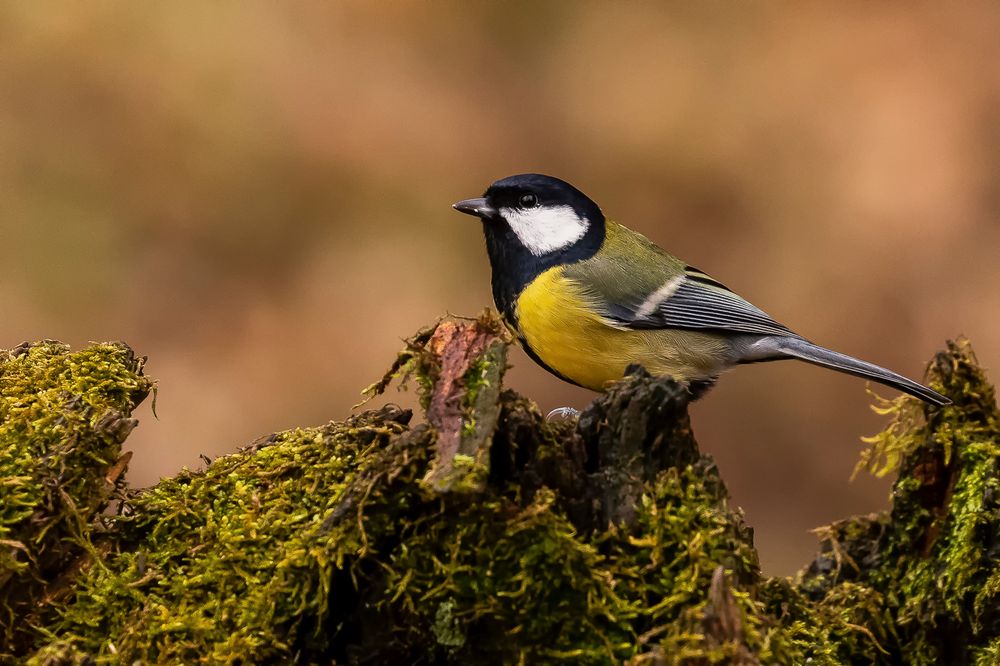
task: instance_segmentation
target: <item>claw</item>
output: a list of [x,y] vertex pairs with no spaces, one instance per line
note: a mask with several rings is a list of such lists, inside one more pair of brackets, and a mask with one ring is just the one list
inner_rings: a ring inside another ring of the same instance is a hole
[[571,407],[561,407],[552,410],[545,418],[546,421],[550,421],[558,419],[570,420],[579,417],[580,411]]

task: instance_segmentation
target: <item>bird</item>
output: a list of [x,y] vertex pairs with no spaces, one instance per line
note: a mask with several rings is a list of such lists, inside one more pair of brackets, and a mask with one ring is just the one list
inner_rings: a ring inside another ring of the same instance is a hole
[[928,387],[882,367],[818,345],[791,330],[706,273],[669,254],[646,237],[607,218],[596,203],[570,183],[552,176],[526,172],[495,181],[482,196],[458,201],[452,208],[481,219],[492,276],[491,281],[493,300],[504,321],[529,357],[543,368],[567,382],[596,391],[623,377],[629,367],[638,364],[653,376],[669,376],[687,387],[695,399],[707,391],[722,373],[736,365],[792,358],[883,384],[939,407],[952,401]]

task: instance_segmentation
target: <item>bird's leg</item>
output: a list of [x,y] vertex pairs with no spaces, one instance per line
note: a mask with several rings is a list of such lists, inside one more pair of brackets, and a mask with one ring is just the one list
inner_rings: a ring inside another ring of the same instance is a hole
[[579,417],[580,411],[571,407],[559,407],[549,412],[545,419],[547,421],[552,421],[558,419],[569,420]]

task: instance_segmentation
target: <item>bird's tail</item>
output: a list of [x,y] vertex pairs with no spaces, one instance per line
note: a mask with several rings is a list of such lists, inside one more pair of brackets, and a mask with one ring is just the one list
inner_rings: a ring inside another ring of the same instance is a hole
[[779,339],[777,347],[783,356],[796,358],[810,363],[874,381],[897,389],[931,404],[940,406],[951,404],[951,400],[932,389],[889,370],[873,364],[814,344],[801,338],[785,337]]

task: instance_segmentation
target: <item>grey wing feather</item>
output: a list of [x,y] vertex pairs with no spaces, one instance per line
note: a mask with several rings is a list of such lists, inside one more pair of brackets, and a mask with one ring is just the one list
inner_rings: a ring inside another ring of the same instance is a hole
[[673,328],[718,330],[762,335],[799,336],[744,299],[723,287],[719,283],[705,284],[695,275],[689,275],[688,279],[671,295],[658,305],[656,309],[647,315],[638,317],[633,310],[633,317],[626,320],[617,313],[622,324],[633,329]]

